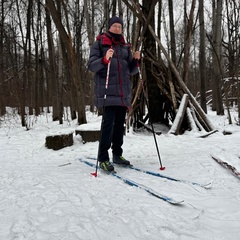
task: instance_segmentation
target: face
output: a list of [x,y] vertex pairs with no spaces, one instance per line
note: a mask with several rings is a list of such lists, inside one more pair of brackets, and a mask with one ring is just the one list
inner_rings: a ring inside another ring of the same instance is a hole
[[122,25],[119,23],[115,23],[113,24],[112,24],[109,30],[111,32],[117,34],[121,34],[122,32]]

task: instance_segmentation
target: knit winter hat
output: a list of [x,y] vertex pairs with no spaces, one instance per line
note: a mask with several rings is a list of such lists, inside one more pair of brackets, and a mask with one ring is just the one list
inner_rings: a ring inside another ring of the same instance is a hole
[[123,28],[123,22],[121,18],[115,16],[111,18],[110,17],[108,24],[108,30],[114,23],[118,23],[122,25]]

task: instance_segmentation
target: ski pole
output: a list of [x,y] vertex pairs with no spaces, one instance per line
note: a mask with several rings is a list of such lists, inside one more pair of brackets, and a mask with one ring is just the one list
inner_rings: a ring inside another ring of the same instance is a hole
[[96,164],[96,169],[94,173],[92,173],[90,174],[94,176],[97,177],[98,165],[99,161],[99,157],[100,147],[102,135],[102,130],[104,121],[105,109],[106,96],[108,87],[109,78],[110,66],[111,62],[111,58],[109,58],[109,62],[108,63],[106,79],[105,90],[104,97],[103,110],[101,123],[100,134],[99,144],[98,148],[98,152]]
[[163,167],[161,159],[159,150],[156,138],[156,136],[152,121],[150,115],[149,106],[149,102],[147,96],[147,95],[144,88],[142,74],[141,75],[140,65],[138,61],[137,66],[138,70],[140,79],[142,86],[143,92],[146,102],[148,112],[149,116],[149,120],[151,127],[151,128],[153,135],[157,151],[159,161],[160,165],[160,170],[164,170],[166,168],[164,167]]

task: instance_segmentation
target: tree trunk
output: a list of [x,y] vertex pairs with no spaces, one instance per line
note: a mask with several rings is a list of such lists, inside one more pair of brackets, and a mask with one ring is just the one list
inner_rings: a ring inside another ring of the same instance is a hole
[[89,8],[88,5],[89,4],[91,3],[87,0],[84,0],[84,15],[86,20],[87,34],[90,47],[93,44],[94,40],[94,32],[92,32],[92,28],[91,27],[93,23],[91,23],[91,20],[90,15],[88,11]]
[[173,6],[173,2],[172,0],[168,0],[169,10],[169,14],[170,30],[170,35],[171,49],[170,47],[171,56],[173,63],[176,64],[176,46],[175,37],[174,20],[174,15]]
[[[194,11],[196,3],[196,0],[192,0],[192,4],[190,12],[189,17],[185,16],[185,31],[184,56],[183,76],[183,81],[186,83],[188,83],[189,78],[190,60],[190,51],[192,38],[193,30],[193,23]],[[186,0],[184,0],[185,8],[185,13],[186,11]]]
[[48,8],[44,8],[46,9],[46,20],[47,40],[48,45],[49,61],[49,73],[47,76],[47,98],[49,99],[48,103],[51,107],[52,105],[52,117],[54,121],[59,119],[58,114],[57,94],[57,91],[54,90],[57,89],[57,83],[56,66],[55,59],[54,42],[52,36],[52,28],[51,26],[52,24],[49,11]]
[[0,23],[1,21],[0,30],[0,77],[1,75],[0,84],[0,116],[4,115],[5,113],[5,109],[4,104],[6,104],[4,100],[4,91],[3,89],[5,76],[4,72],[4,58],[3,49],[4,45],[3,41],[4,27],[3,29],[4,23],[4,1],[2,1],[1,4],[1,16]]
[[21,92],[21,120],[22,126],[28,128],[26,120],[26,114],[25,110],[26,104],[26,99],[27,91],[26,93],[27,83],[29,79],[29,75],[31,55],[31,41],[30,37],[31,35],[30,31],[31,27],[31,23],[32,17],[31,19],[32,7],[32,0],[29,0],[28,4],[27,15],[27,21],[26,40],[24,46],[24,57],[23,70]]
[[200,91],[200,100],[202,109],[207,113],[206,98],[206,63],[205,44],[205,33],[204,14],[204,0],[199,0],[199,14],[200,32],[200,41],[199,58],[200,84],[201,82]]
[[223,115],[224,111],[222,99],[221,85],[222,78],[223,76],[221,71],[222,67],[222,58],[221,53],[222,55],[221,46],[222,38],[221,33],[221,29],[222,23],[221,25],[222,17],[222,0],[217,0],[217,4],[213,14],[216,16],[212,19],[215,21],[215,26],[213,29],[213,79],[214,77],[213,82],[214,83],[213,90],[215,89],[215,98],[213,99],[215,102],[216,107],[217,115]]
[[[157,122],[161,122],[162,118],[161,117],[161,107],[160,107],[162,103],[161,100],[161,94],[159,89],[155,81],[151,80],[154,79],[152,66],[150,61],[147,61],[143,64],[145,64],[146,74],[146,80],[148,97],[149,105],[149,114],[151,118],[152,123]],[[146,29],[146,31],[144,35],[145,39],[144,37],[143,47],[146,53],[148,53],[148,52],[153,55],[156,55],[156,46],[155,41],[153,37],[150,33],[148,29]],[[154,12],[148,9],[153,9],[157,1],[145,0],[143,2],[143,14],[147,16],[148,16],[147,22],[150,25],[154,28],[154,21],[155,17]]]

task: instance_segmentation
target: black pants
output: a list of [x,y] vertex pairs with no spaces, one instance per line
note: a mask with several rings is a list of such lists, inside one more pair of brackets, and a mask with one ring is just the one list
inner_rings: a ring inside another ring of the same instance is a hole
[[112,150],[112,153],[116,155],[121,156],[123,151],[122,149],[123,141],[124,129],[124,125],[127,108],[124,106],[106,106],[103,114],[101,138],[99,144],[99,151],[98,160],[101,162],[108,160],[109,160],[109,156],[108,151],[111,146]]

